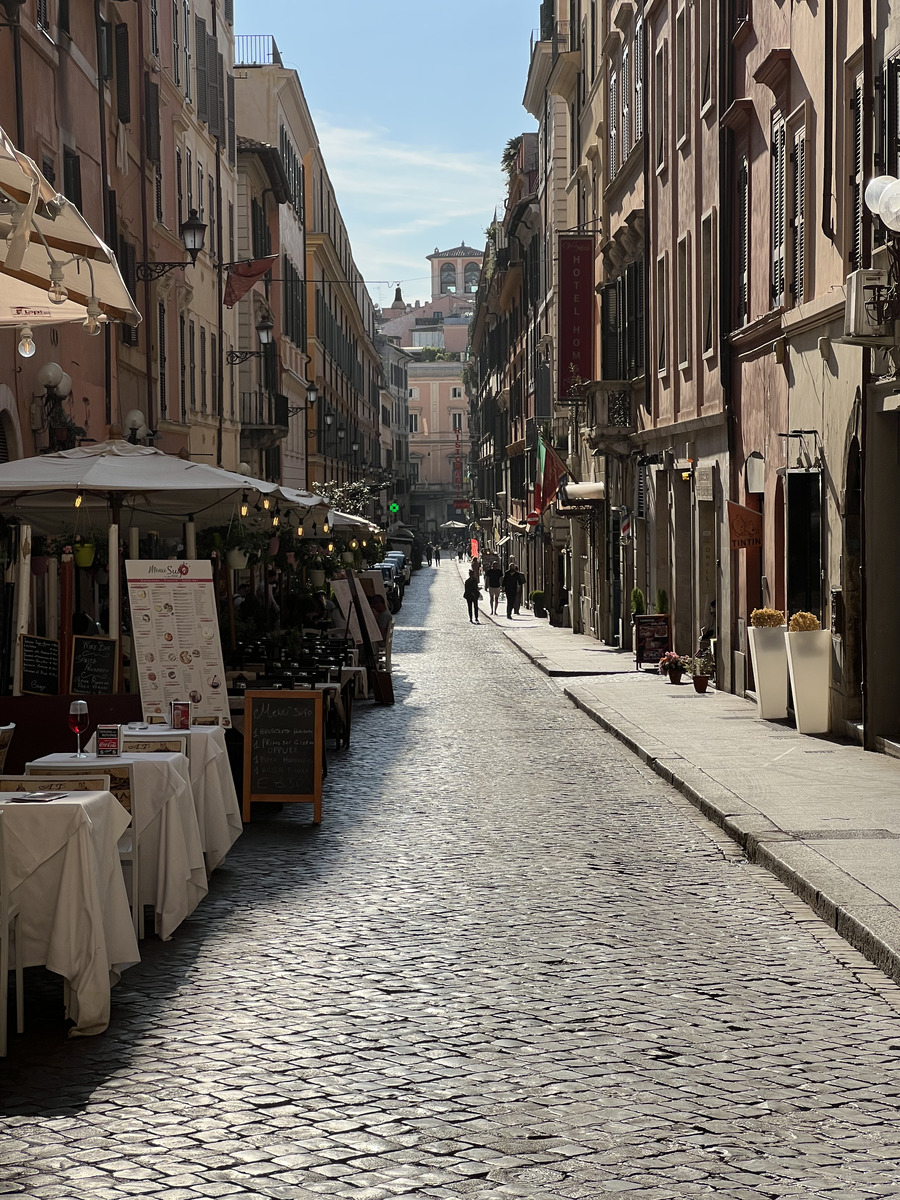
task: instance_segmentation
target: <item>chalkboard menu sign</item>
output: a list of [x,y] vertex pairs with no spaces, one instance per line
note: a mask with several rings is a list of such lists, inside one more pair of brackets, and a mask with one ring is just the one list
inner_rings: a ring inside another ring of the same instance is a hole
[[634,616],[634,645],[636,666],[640,667],[643,663],[650,663],[657,668],[659,661],[670,647],[670,627],[668,614],[643,614]]
[[59,695],[59,644],[56,640],[28,635],[21,635],[21,691],[26,694]]
[[245,692],[243,820],[249,822],[251,802],[313,803],[313,823],[321,823],[323,728],[323,694],[316,691],[249,691]]
[[114,687],[117,643],[114,639],[96,636],[75,636],[73,640],[72,664],[70,694],[77,695],[108,695],[113,693]]

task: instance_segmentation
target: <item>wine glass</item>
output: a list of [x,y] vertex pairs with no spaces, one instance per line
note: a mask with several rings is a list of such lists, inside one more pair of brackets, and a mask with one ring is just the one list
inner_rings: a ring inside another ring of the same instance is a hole
[[80,758],[90,757],[81,750],[80,737],[87,730],[89,719],[87,702],[83,700],[76,700],[71,702],[68,717],[69,728],[77,737],[77,753],[71,757]]

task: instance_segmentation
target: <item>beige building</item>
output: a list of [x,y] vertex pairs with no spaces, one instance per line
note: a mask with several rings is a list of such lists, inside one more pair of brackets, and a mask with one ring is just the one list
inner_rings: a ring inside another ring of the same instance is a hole
[[409,389],[408,409],[409,419],[410,526],[424,535],[436,536],[440,526],[448,520],[468,520],[469,404],[463,385],[463,364],[451,362],[410,362],[407,369]]
[[397,288],[393,304],[381,312],[378,324],[379,332],[395,344],[414,352],[425,347],[444,349],[451,353],[464,355],[467,349],[469,328],[482,267],[483,253],[463,244],[445,251],[436,251],[427,257],[431,265],[432,296],[425,304],[408,305],[403,301],[400,287]]

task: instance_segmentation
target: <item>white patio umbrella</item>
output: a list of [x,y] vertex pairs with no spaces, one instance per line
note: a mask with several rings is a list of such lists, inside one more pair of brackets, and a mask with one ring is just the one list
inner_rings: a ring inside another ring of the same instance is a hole
[[468,527],[466,524],[458,521],[450,520],[440,525],[440,529],[467,529]]
[[31,159],[17,150],[5,132],[0,128],[0,325],[25,325],[82,319],[90,332],[97,332],[103,319],[108,318],[135,325],[142,319],[119,271],[114,254],[95,233],[74,204],[55,190]]

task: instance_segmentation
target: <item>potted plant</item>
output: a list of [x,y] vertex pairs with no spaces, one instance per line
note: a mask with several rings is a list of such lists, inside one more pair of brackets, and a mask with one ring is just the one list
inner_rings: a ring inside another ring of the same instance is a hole
[[784,635],[797,731],[807,734],[827,733],[829,729],[831,646],[831,631],[821,628],[819,620],[814,614],[801,611],[791,617],[788,630]]
[[535,617],[542,618],[547,617],[547,610],[545,606],[545,592],[542,590],[535,590],[530,593],[530,599]]
[[788,687],[788,667],[784,633],[787,628],[783,611],[768,608],[752,610],[747,632],[756,691],[757,715],[759,719],[784,719],[787,715]]
[[667,614],[669,611],[669,601],[666,589],[659,588],[656,594],[656,612],[659,614]]
[[713,656],[707,653],[700,653],[687,660],[687,671],[691,675],[694,688],[698,693],[705,693],[710,680],[715,672],[715,662]]
[[680,684],[686,668],[686,659],[673,651],[667,651],[659,661],[659,668],[660,674],[668,676],[670,683]]
[[631,611],[632,617],[644,614],[646,610],[644,592],[638,587],[634,587],[631,592]]

